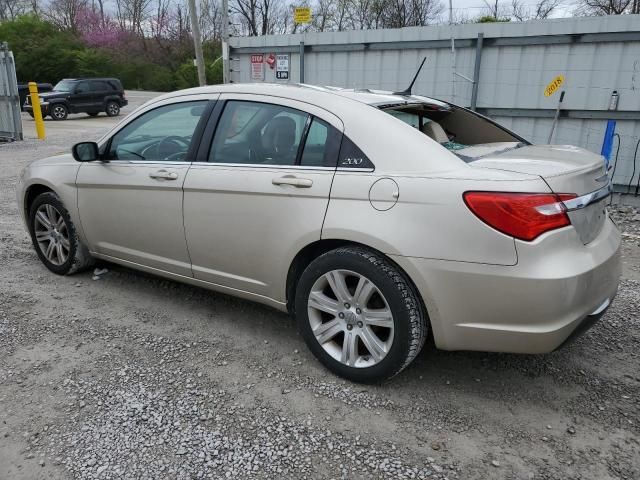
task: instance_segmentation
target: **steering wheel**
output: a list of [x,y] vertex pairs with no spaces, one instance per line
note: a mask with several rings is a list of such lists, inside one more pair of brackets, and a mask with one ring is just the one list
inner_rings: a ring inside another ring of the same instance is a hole
[[159,157],[165,160],[169,160],[177,154],[185,154],[189,147],[191,141],[179,136],[169,136],[162,139],[157,145],[156,150],[158,157]]

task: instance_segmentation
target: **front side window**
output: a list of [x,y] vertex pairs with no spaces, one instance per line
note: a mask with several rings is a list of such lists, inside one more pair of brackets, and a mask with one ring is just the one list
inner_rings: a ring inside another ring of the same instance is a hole
[[218,124],[208,161],[214,163],[281,165],[295,165],[300,145],[309,116],[308,114],[294,109],[278,105],[254,102],[236,101],[228,101],[225,107]]
[[75,91],[76,94],[87,93],[90,91],[88,82],[81,82],[77,84]]
[[113,136],[105,157],[109,160],[149,161],[181,161],[185,160],[197,125],[206,108],[207,100],[166,105],[152,110],[138,117]]

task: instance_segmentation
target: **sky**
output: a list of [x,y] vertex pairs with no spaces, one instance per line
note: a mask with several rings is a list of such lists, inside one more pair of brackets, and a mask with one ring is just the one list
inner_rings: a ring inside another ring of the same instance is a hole
[[[483,0],[452,0],[455,18],[456,12],[464,12],[467,16],[472,17],[479,16],[486,10],[486,6]],[[551,16],[551,18],[569,17],[574,8],[570,0],[565,0],[564,5],[561,5]],[[531,8],[535,6],[537,2],[534,0],[522,0],[523,4]],[[442,0],[446,10],[444,16],[445,20],[448,20],[449,0]],[[500,5],[507,7],[511,7],[511,0],[500,0]]]

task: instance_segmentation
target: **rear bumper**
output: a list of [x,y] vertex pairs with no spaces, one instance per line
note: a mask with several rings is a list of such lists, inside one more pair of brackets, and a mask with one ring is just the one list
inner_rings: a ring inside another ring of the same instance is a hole
[[572,227],[548,233],[533,242],[517,242],[518,262],[515,266],[505,266],[423,259],[394,256],[394,260],[411,276],[422,295],[429,314],[436,346],[448,350],[471,350],[522,353],[547,353],[559,348],[568,338],[585,331],[603,315],[617,292],[621,268],[619,252],[620,234],[608,218],[599,235],[588,245],[583,245]]
[[569,344],[586,332],[597,323],[598,320],[603,316],[611,305],[613,299],[606,299],[595,311],[585,317],[582,321],[565,340],[558,348],[559,349],[564,347]]

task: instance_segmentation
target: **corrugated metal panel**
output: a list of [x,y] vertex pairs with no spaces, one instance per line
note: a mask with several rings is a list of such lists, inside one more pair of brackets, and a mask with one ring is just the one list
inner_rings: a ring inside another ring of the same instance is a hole
[[[240,38],[231,39],[232,53],[232,82],[250,82],[250,48],[265,50],[276,46],[291,51],[291,82],[299,82],[299,44],[305,41],[305,81],[310,84],[397,90],[407,86],[422,58],[426,56],[428,60],[413,92],[469,106],[473,84],[452,74],[453,58],[449,46],[451,36],[458,40],[455,59],[455,71],[469,78],[473,77],[477,33],[483,33],[485,40],[479,81],[478,108],[528,109],[555,110],[559,96],[544,97],[544,87],[558,74],[564,74],[566,94],[563,109],[606,111],[613,89],[620,94],[619,111],[640,112],[640,15],[617,16],[562,19],[516,23],[477,24],[380,30],[317,33]],[[600,151],[606,120],[562,118],[556,131],[555,142],[582,146],[596,152]],[[624,186],[631,180],[635,147],[640,137],[640,120],[619,120],[617,128],[621,141],[615,182]],[[497,120],[536,143],[546,143],[551,124],[551,119],[499,116]],[[434,41],[439,48],[417,48],[419,43]],[[275,81],[275,73],[267,67],[265,81]],[[639,158],[634,182],[640,173]],[[324,51],[313,50],[320,45]]]
[[12,140],[22,140],[22,127],[16,76],[14,59],[12,53],[6,49],[6,44],[0,45],[0,138]]

